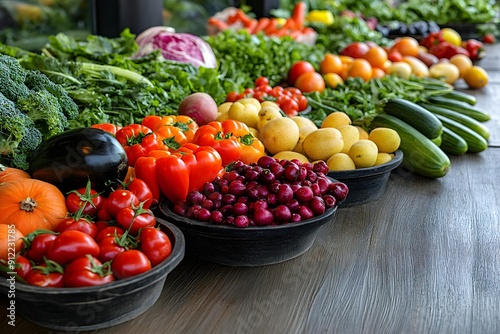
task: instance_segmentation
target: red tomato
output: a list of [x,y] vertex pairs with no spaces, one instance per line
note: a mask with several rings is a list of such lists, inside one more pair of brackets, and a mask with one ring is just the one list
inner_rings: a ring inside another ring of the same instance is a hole
[[238,97],[239,93],[234,91],[229,93],[228,94],[226,97],[226,102],[234,102],[238,100]]
[[59,264],[64,265],[78,258],[89,254],[95,257],[99,256],[99,247],[95,240],[89,235],[77,230],[68,230],[70,231],[65,231],[58,235],[50,247],[47,252],[47,258]]
[[269,85],[269,81],[267,77],[261,76],[255,80],[254,86],[257,87],[265,85]]
[[55,231],[60,232],[71,230],[77,230],[87,234],[93,238],[97,237],[98,229],[95,223],[84,218],[80,218],[76,220],[72,217],[65,218],[56,226]]
[[299,110],[299,106],[297,102],[294,100],[290,98],[289,98],[280,103],[279,104],[280,107],[287,116],[292,117],[290,116],[295,116],[297,115]]
[[106,208],[110,215],[115,217],[121,209],[133,206],[138,206],[140,202],[136,195],[132,191],[123,189],[121,190],[116,190],[110,193],[106,201]]
[[315,72],[315,70],[314,66],[310,63],[306,61],[298,61],[293,64],[290,69],[288,73],[288,83],[290,86],[294,86],[295,82],[300,75],[307,72]]
[[66,267],[64,273],[64,285],[67,287],[74,287],[95,286],[109,283],[115,280],[110,267],[109,263],[104,265],[96,258],[88,255],[87,256],[81,257],[69,263]]
[[143,202],[143,208],[148,210],[153,201],[153,195],[147,183],[143,180],[138,178],[134,178],[128,183],[124,187],[129,190],[137,196],[139,202]]
[[162,231],[156,228],[152,227],[148,227],[141,230],[140,235],[140,248],[143,253],[147,256],[153,266],[155,266],[167,258],[170,254],[172,250],[171,242],[167,235]]
[[108,237],[121,237],[124,233],[125,231],[121,228],[117,226],[108,226],[99,231],[99,232],[95,239],[98,244],[101,240]]
[[367,53],[370,48],[366,43],[362,42],[353,42],[345,47],[340,53],[341,55],[348,56],[354,58],[361,58]]
[[76,190],[71,191],[66,198],[66,205],[70,213],[75,213],[82,209],[81,215],[88,215],[95,216],[101,207],[103,203],[103,197],[99,193],[92,189],[90,189],[90,183],[89,186],[85,188],[81,188]]
[[138,234],[140,229],[148,227],[155,226],[156,222],[156,218],[153,213],[149,210],[135,209],[130,207],[120,210],[116,216],[116,220],[118,224],[126,230],[128,230],[130,235],[134,236]]
[[136,249],[130,249],[118,254],[112,262],[111,267],[113,273],[117,279],[123,279],[129,277],[135,276],[145,272],[152,268],[150,261],[144,253]]
[[301,111],[305,110],[308,106],[308,102],[307,98],[303,95],[299,95],[301,96],[296,96],[297,98],[297,102],[299,106],[299,111]]
[[321,74],[314,72],[308,72],[310,73],[305,73],[300,76],[295,82],[295,86],[303,92],[314,92],[316,91],[321,93],[325,88],[325,82]]
[[17,255],[16,259],[15,268],[14,272],[15,271],[17,275],[23,279],[26,279],[27,276],[32,269],[32,265],[30,261],[25,257],[21,255]]
[[27,284],[43,287],[64,287],[64,275],[59,272],[49,272],[45,270],[46,266],[44,265],[34,267],[27,275],[26,280]]
[[116,256],[118,254],[127,250],[128,249],[121,245],[120,244],[121,239],[117,239],[120,237],[113,237],[109,236],[111,237],[106,237],[102,239],[99,243],[100,252],[98,257],[100,261],[105,262],[113,260]]
[[57,235],[52,233],[43,233],[38,235],[34,234],[29,234],[25,239],[29,241],[31,239],[23,250],[23,254],[30,260],[34,261],[35,263],[39,263],[43,261],[44,256],[46,256],[47,252],[51,245],[54,240],[56,239]]

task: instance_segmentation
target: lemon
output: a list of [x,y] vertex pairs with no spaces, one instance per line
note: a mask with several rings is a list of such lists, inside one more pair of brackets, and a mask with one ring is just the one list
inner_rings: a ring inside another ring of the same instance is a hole
[[354,170],[356,167],[354,163],[354,162],[349,155],[345,153],[340,152],[333,155],[327,160],[327,164],[329,168],[330,172],[331,171]]
[[353,144],[359,140],[359,132],[357,128],[355,126],[351,125],[343,125],[338,128],[338,129],[341,133],[344,143],[344,145],[341,151],[343,153],[348,153],[352,144]]
[[342,138],[342,135],[338,129],[328,127],[318,129],[308,134],[305,138],[303,142],[303,148],[306,155],[312,160],[326,160],[334,154],[340,152],[344,146],[344,142]]
[[339,129],[338,128],[343,125],[349,125],[352,123],[350,118],[346,113],[342,112],[333,112],[325,117],[321,125],[321,128],[328,128],[326,127],[335,128]]
[[393,154],[389,153],[378,153],[377,156],[374,166],[378,166],[386,163],[392,160],[393,156]]
[[307,157],[300,153],[292,151],[282,151],[274,155],[273,156],[273,157],[279,160],[289,160],[296,159],[302,162],[303,163],[309,162],[309,160]]
[[366,140],[360,140],[353,144],[349,152],[349,155],[354,162],[356,168],[360,168],[369,167],[373,166],[377,158],[378,150],[377,145],[373,141],[365,139]]
[[318,129],[317,128],[314,124],[313,126],[309,125],[310,126],[305,126],[299,127],[299,139],[293,151],[303,154],[306,154],[303,147],[303,143],[308,134]]
[[475,88],[475,89],[484,87],[488,83],[489,79],[488,73],[481,67],[474,65],[469,69],[465,72],[463,78],[464,80],[470,88]]
[[452,44],[457,46],[461,46],[462,42],[462,40],[461,36],[456,30],[449,28],[443,28],[442,30],[441,28],[442,37],[444,40]]
[[360,126],[356,126],[357,130],[358,128],[359,134],[359,139],[368,139],[369,135],[367,131],[361,127]]
[[299,128],[294,121],[287,117],[282,117],[278,118],[275,118],[269,121],[260,129],[259,138],[269,153],[273,155],[282,151],[292,151],[295,147],[299,139]]
[[383,127],[379,127],[374,129],[370,131],[368,139],[374,142],[378,148],[378,152],[385,153],[390,153],[394,152],[399,148],[401,141],[400,137],[397,131],[392,129]]

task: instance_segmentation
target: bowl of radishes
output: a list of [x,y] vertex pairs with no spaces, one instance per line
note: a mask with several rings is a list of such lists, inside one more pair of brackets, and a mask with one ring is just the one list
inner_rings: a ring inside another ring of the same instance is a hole
[[186,252],[207,261],[229,266],[256,266],[273,264],[292,259],[304,253],[312,246],[321,226],[333,221],[337,206],[347,197],[348,189],[345,184],[327,176],[328,168],[325,163],[302,163],[297,160],[280,160],[267,156],[259,158],[257,163],[247,164],[237,161],[221,176],[205,184],[202,190],[190,192],[185,200],[172,203],[165,199],[160,202],[159,210],[166,219],[180,228],[186,238]]

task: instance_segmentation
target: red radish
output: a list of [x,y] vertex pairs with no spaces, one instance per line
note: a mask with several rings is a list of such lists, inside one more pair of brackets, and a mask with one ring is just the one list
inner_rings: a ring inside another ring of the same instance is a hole
[[178,111],[178,115],[185,115],[190,117],[195,120],[198,125],[201,126],[206,124],[212,121],[216,120],[218,112],[218,108],[217,104],[213,98],[208,94],[201,92],[190,94],[190,95],[184,98],[179,106]]

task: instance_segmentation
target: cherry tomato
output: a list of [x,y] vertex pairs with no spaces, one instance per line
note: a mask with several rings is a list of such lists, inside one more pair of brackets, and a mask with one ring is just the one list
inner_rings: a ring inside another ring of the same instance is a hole
[[229,93],[228,94],[226,97],[226,102],[234,102],[238,100],[239,99],[238,97],[239,93],[234,91]]
[[148,227],[141,230],[140,235],[140,249],[148,258],[153,266],[155,266],[167,258],[170,254],[172,250],[171,242],[167,235],[161,230],[154,227]]
[[301,75],[295,82],[295,86],[303,92],[314,92],[316,91],[321,93],[325,88],[325,82],[323,78],[320,73],[314,72],[309,72]]
[[125,231],[120,227],[116,226],[108,226],[99,231],[99,232],[95,239],[98,244],[101,240],[108,237],[120,237],[123,235]]
[[138,206],[140,202],[136,195],[130,190],[120,189],[122,190],[116,190],[110,193],[106,201],[106,208],[111,216],[115,217],[121,209],[133,206]]
[[344,56],[346,56],[354,58],[361,58],[368,52],[370,48],[366,43],[362,42],[353,42],[345,47],[345,48],[341,50],[340,54]]
[[152,268],[150,261],[144,253],[136,249],[130,249],[118,254],[112,262],[111,267],[113,273],[117,279],[123,279],[129,277],[135,276],[145,272]]
[[124,246],[120,245],[120,237],[115,237],[109,236],[111,237],[106,237],[102,239],[99,243],[100,252],[98,257],[100,261],[105,262],[113,260],[116,256],[118,254],[127,250]]
[[310,63],[306,61],[296,61],[291,67],[288,73],[288,83],[290,86],[294,86],[295,82],[298,78],[298,77],[304,73],[309,72],[315,72],[315,70],[314,66]]
[[103,204],[99,210],[97,214],[97,218],[101,221],[109,221],[113,219],[113,217],[109,212],[107,209],[107,204],[106,206],[107,199],[105,199]]
[[280,107],[287,116],[294,116],[298,115],[299,107],[298,103],[294,100],[290,98],[285,100],[284,101],[279,103],[279,105]]
[[15,271],[17,275],[23,279],[26,279],[27,276],[32,269],[32,265],[29,259],[25,257],[22,255],[17,255],[16,260],[15,267],[14,271]]
[[42,264],[37,266],[32,267],[32,270],[27,274],[25,279],[28,284],[43,287],[64,287],[64,281],[63,268],[58,264],[51,261],[46,261]]
[[98,234],[105,228],[113,225],[110,224],[111,217],[110,220],[105,221],[103,220],[99,220],[95,222],[95,224],[97,228]]
[[[66,198],[66,205],[70,213],[75,213],[82,209],[81,215],[89,215],[93,216],[97,214],[103,203],[103,197],[96,191],[90,188],[90,184],[85,188],[81,188],[70,192]],[[80,208],[83,206],[83,209]]]
[[256,79],[254,85],[255,83],[255,87],[258,87],[264,85],[269,85],[269,81],[267,77],[261,76]]
[[308,106],[308,102],[307,98],[303,95],[298,95],[297,97],[296,95],[298,106],[299,104],[299,111],[301,111],[305,110]]
[[144,180],[136,178],[133,178],[129,183],[125,185],[125,189],[129,190],[136,195],[139,201],[140,202],[144,202],[143,207],[144,209],[148,209],[152,203],[153,201],[153,195],[148,185]]
[[80,218],[76,220],[72,217],[66,217],[56,226],[55,231],[60,232],[71,230],[77,230],[87,234],[93,238],[97,237],[98,229],[95,223],[84,218]]
[[28,235],[25,240],[28,240],[28,243],[25,248],[22,252],[28,259],[36,263],[39,263],[43,261],[44,256],[46,256],[48,250],[55,239],[56,239],[57,235],[53,233],[43,233],[38,235],[34,234]]
[[89,235],[77,230],[69,230],[63,232],[55,238],[47,253],[47,258],[60,264],[64,265],[78,258],[89,254],[95,257],[99,256],[99,247],[95,240]]
[[95,286],[109,283],[115,280],[110,267],[109,263],[103,265],[97,258],[87,255],[88,256],[81,257],[71,262],[66,266],[64,274],[64,285],[67,287],[74,287]]
[[155,226],[156,222],[156,218],[153,213],[149,210],[142,210],[141,208],[135,209],[130,207],[120,210],[116,216],[116,220],[118,224],[126,230],[128,230],[130,234],[134,236],[138,234],[140,229],[148,227]]

